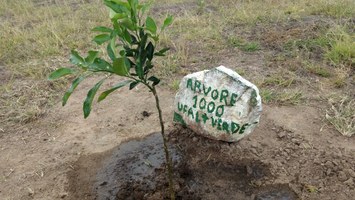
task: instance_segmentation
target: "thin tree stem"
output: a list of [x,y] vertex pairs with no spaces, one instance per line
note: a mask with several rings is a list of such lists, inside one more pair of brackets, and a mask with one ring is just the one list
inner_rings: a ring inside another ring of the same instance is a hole
[[156,91],[155,87],[154,86],[150,88],[155,98],[157,110],[158,110],[160,123],[161,128],[161,132],[163,140],[165,154],[166,160],[166,167],[168,172],[169,186],[170,196],[171,200],[175,200],[175,194],[173,182],[173,175],[172,162],[168,148],[167,143],[167,138],[165,134],[164,125],[162,114],[162,113],[159,102],[159,98]]

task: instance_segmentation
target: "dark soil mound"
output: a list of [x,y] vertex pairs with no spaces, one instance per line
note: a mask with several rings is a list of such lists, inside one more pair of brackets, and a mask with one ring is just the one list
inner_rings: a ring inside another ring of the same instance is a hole
[[[211,140],[197,135],[187,129],[176,128],[169,136],[170,150],[172,155],[174,164],[175,187],[177,199],[250,199],[260,200],[283,199],[288,200],[297,199],[295,193],[286,185],[278,184],[265,186],[261,187],[258,183],[262,180],[272,178],[269,171],[269,166],[257,160],[252,160],[245,158],[241,155],[233,154],[233,151],[225,151],[231,148],[229,143]],[[97,169],[91,181],[87,181],[86,185],[91,183],[91,187],[86,187],[89,191],[85,194],[78,195],[79,190],[75,190],[76,196],[83,198],[83,195],[90,199],[107,200],[134,199],[168,199],[169,195],[168,190],[168,183],[166,179],[165,160],[163,149],[162,141],[160,133],[155,133],[140,140],[132,140],[121,145],[116,149],[106,155],[101,167]]]

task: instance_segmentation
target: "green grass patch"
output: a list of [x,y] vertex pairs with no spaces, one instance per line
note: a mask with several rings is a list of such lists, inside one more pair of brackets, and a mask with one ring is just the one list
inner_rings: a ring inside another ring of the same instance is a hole
[[262,86],[268,86],[285,87],[289,87],[293,84],[295,83],[295,79],[293,77],[289,76],[284,76],[281,74],[275,74],[265,78],[262,84]]
[[287,51],[302,50],[310,52],[313,52],[320,49],[321,50],[328,47],[330,45],[331,41],[330,39],[323,36],[312,39],[299,39],[291,40],[287,42],[284,45],[284,49]]
[[260,95],[262,99],[263,102],[267,104],[275,101],[276,99],[276,93],[269,89],[261,89],[260,91]]
[[352,18],[355,14],[355,5],[353,0],[339,0],[335,1],[331,0],[314,0],[311,2],[307,0],[295,0],[286,2],[282,0],[245,1],[232,0],[220,0],[216,1],[213,1],[213,5],[217,7],[221,7],[220,9],[225,11],[221,13],[223,17],[228,23],[239,24],[253,24],[285,21],[291,19],[299,19],[305,16],[314,15],[322,15],[339,18]]
[[354,65],[355,63],[355,34],[350,31],[346,26],[337,26],[330,29],[327,35],[331,40],[330,47],[327,51],[325,55],[325,57],[336,65],[343,64],[350,66]]
[[322,77],[329,77],[331,76],[331,72],[325,68],[324,68],[320,66],[312,66],[309,68],[308,69],[310,72]]
[[349,65],[354,65],[355,63],[355,43],[353,42],[339,41],[335,41],[330,50],[325,54],[326,58],[333,62],[333,63],[337,65],[343,63],[345,63]]
[[178,79],[174,79],[169,85],[169,86],[173,91],[177,92],[179,90],[180,80]]
[[243,51],[248,52],[252,52],[260,50],[261,48],[259,43],[254,41],[249,42],[244,40],[237,37],[232,36],[228,38],[228,43],[232,46],[241,49]]
[[284,105],[290,104],[291,105],[295,105],[300,104],[303,98],[302,92],[297,90],[298,91],[286,91],[282,92],[277,95],[277,102]]
[[253,52],[261,49],[260,46],[261,45],[257,42],[248,42],[246,43],[241,45],[239,48],[244,51],[249,52]]
[[301,53],[304,54],[303,57],[313,57],[308,54],[312,54],[315,56],[321,54],[324,59],[331,62],[335,66],[343,65],[350,66],[354,66],[355,62],[355,35],[350,29],[350,25],[335,25],[326,30],[319,32],[317,37],[308,39],[295,39],[287,41],[283,46],[283,50],[286,52],[297,52],[297,56]]
[[328,68],[325,67],[327,66],[321,65],[320,65],[316,63],[305,62],[304,65],[305,65],[305,69],[309,72],[313,74],[318,75],[318,76],[326,78],[331,77],[332,73]]
[[297,90],[296,91],[290,90],[286,90],[282,91],[282,92],[266,88],[261,88],[260,94],[263,102],[267,104],[274,103],[274,104],[287,105],[295,105],[300,104],[303,98],[302,92],[301,92]]
[[311,3],[309,3],[309,13],[313,15],[324,15],[338,18],[345,17],[354,17],[355,13],[355,5],[354,1],[350,0],[335,0],[337,1],[329,0],[318,0]]

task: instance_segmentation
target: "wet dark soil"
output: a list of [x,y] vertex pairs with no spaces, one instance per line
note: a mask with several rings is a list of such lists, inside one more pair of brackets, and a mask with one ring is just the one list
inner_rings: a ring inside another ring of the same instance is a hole
[[[272,200],[276,199],[289,200],[298,199],[295,193],[287,184],[261,185],[261,181],[272,179],[268,165],[260,161],[246,158],[242,155],[233,155],[224,150],[231,145],[225,142],[215,141],[196,135],[188,129],[176,128],[169,135],[170,150],[173,159],[175,187],[177,199],[224,199],[257,200]],[[70,189],[72,193],[71,198],[106,200],[135,199],[168,199],[169,195],[162,141],[160,133],[154,133],[142,139],[129,141],[104,154],[90,156],[78,161],[77,168],[68,177],[72,177]],[[90,169],[81,167],[84,162],[89,163],[97,163]]]

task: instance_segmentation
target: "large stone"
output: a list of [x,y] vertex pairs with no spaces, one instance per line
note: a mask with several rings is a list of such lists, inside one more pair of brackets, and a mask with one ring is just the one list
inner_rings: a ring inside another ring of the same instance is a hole
[[176,95],[174,104],[175,108],[174,117],[174,121],[178,122],[188,127],[197,133],[213,139],[231,142],[235,142],[250,134],[258,124],[262,109],[261,100],[258,89],[255,85],[246,80],[234,71],[223,66],[209,70],[202,71],[187,75],[182,79],[178,93]]

